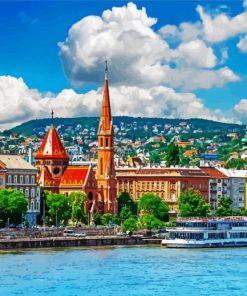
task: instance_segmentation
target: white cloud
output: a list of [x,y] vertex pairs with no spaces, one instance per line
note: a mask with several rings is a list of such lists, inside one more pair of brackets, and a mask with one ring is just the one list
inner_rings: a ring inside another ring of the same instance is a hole
[[200,85],[200,88],[209,89],[213,87],[220,87],[224,85],[229,82],[236,82],[241,79],[235,74],[227,67],[224,67],[217,70],[198,69],[192,68],[188,68],[170,69],[168,75],[168,82],[174,87],[179,87],[182,83],[183,87],[183,90],[188,91],[192,91],[198,89],[198,85]]
[[247,97],[246,99],[242,99],[235,105],[233,109],[236,117],[242,122],[245,123],[247,123],[246,115],[247,111]]
[[187,43],[182,43],[178,46],[177,50],[174,51],[174,55],[176,58],[176,54],[180,59],[180,63],[187,65],[192,66],[198,67],[213,68],[216,64],[217,59],[211,47],[206,46],[204,42],[200,40],[194,40]]
[[221,42],[242,33],[247,33],[247,13],[246,11],[233,17],[228,16],[224,13],[217,14],[215,17],[205,12],[202,6],[198,5],[200,6],[196,7],[202,21],[202,28],[205,40],[212,42]]
[[164,39],[168,41],[175,42],[178,40],[183,42],[187,42],[195,40],[200,38],[202,34],[202,23],[200,22],[193,23],[183,22],[178,27],[174,25],[166,25],[160,28],[159,33]]
[[[181,24],[180,30],[184,41],[172,50],[162,36],[160,32],[155,32],[152,27],[158,20],[147,15],[145,8],[139,9],[132,3],[128,3],[127,6],[119,7],[114,7],[110,10],[103,12],[102,17],[94,16],[88,16],[73,25],[68,32],[68,36],[65,41],[59,43],[61,57],[64,64],[65,71],[71,82],[77,87],[89,82],[99,84],[102,79],[102,72],[105,59],[109,59],[111,80],[112,85],[126,85],[151,88],[152,87],[161,85],[189,90],[218,86],[237,81],[238,77],[229,69],[227,70],[233,75],[225,75],[225,68],[220,68],[216,70],[211,69],[217,65],[217,58],[212,48],[206,45],[204,41],[198,39],[194,39],[201,31],[200,24],[193,25],[185,23]],[[193,81],[196,74],[198,77],[197,82],[190,85],[190,81]],[[171,31],[178,30],[175,26],[170,26]],[[176,79],[173,75],[178,72]],[[164,29],[162,34],[165,34]]]
[[247,34],[245,37],[241,39],[237,45],[237,46],[241,51],[246,52],[247,52]]
[[[111,75],[112,83],[117,84],[124,84],[131,81],[134,84],[150,83],[151,85],[158,83],[164,79],[165,69],[160,63],[165,56],[168,48],[167,43],[162,40],[161,37],[152,30],[151,26],[156,23],[156,19],[147,16],[145,8],[138,10],[135,4],[129,2],[126,6],[115,8],[103,12],[102,17],[90,16],[84,18],[71,27],[66,41],[59,43],[61,57],[64,63],[66,73],[74,85],[81,85],[86,82],[93,82],[100,83],[102,78],[102,69],[105,59],[111,60]],[[149,74],[151,69],[152,75]]]
[[[0,103],[2,107],[0,111],[0,125],[1,129],[13,127],[21,123],[32,119],[48,117],[52,106],[55,112],[56,117],[98,116],[99,117],[102,99],[102,87],[96,90],[92,90],[84,94],[79,94],[71,89],[65,89],[56,95],[50,93],[45,95],[40,93],[36,90],[28,88],[23,79],[9,76],[0,76]],[[151,88],[144,88],[133,86],[116,86],[110,87],[110,91],[112,110],[112,114],[117,115],[142,116],[151,117],[185,118],[198,117],[216,120],[226,121],[227,119],[220,115],[217,110],[212,111],[205,107],[202,101],[192,93],[179,93],[170,88],[162,86],[155,86]]]

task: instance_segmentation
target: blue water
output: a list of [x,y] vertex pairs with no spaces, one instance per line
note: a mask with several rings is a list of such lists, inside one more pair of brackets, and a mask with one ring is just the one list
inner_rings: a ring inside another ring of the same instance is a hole
[[90,248],[54,250],[40,250],[17,252],[8,252],[0,253],[0,296],[25,295],[67,296],[98,295],[102,296],[115,295],[121,295],[184,296],[188,295],[225,296],[247,296],[247,282],[246,278],[247,268],[247,248],[216,249],[206,250],[176,250],[157,247],[118,247],[114,248]]

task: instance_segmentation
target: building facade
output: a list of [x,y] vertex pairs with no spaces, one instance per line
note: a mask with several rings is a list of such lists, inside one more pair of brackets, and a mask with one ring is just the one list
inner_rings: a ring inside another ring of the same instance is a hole
[[11,188],[23,192],[27,198],[28,204],[27,219],[30,227],[31,226],[36,224],[37,216],[40,212],[40,187],[36,181],[36,177],[38,170],[20,157],[16,155],[0,155],[0,165],[1,169],[0,176],[0,187],[5,189]]
[[209,200],[212,212],[215,213],[215,211],[219,204],[220,198],[225,197],[227,197],[229,193],[228,189],[230,185],[229,186],[229,181],[228,176],[215,167],[201,167],[201,170],[206,173],[210,176],[208,185],[209,187]]
[[209,175],[203,172],[198,168],[157,168],[145,167],[143,168],[116,168],[117,186],[117,194],[124,192],[128,192],[135,201],[138,201],[143,194],[148,193],[153,193],[160,196],[161,199],[169,204],[171,215],[178,215],[178,199],[181,192],[189,188],[193,188],[199,191],[206,201],[208,201],[208,189]]
[[217,169],[228,177],[227,196],[231,198],[232,200],[232,209],[234,210],[238,210],[244,208],[245,208],[246,202],[246,185],[247,171],[245,170],[237,170],[221,168]]

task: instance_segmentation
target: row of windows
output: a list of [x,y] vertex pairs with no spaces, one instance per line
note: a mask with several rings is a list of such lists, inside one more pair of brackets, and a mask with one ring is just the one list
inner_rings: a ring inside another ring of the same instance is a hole
[[[177,201],[176,196],[176,194],[174,193],[172,194],[168,197],[165,192],[160,192],[162,193],[158,192],[160,193],[155,193],[159,196],[160,196],[161,199],[171,202],[175,202]],[[140,199],[142,195],[146,193],[147,192],[137,192],[136,194],[136,198],[139,199]],[[130,192],[130,195],[133,195],[133,192]],[[124,192],[121,190],[119,190],[119,192]]]
[[223,233],[225,232],[221,233],[209,233],[208,236],[209,239],[223,239],[227,238],[227,233]]
[[[145,188],[160,189],[158,188],[164,189],[165,183],[166,182],[139,182],[138,181],[137,186],[138,189],[143,188],[143,189]],[[133,188],[133,182],[121,181],[119,181],[119,186],[122,187],[124,186],[125,189],[127,189],[129,183],[129,189],[130,188]],[[171,184],[170,183],[170,188],[173,189],[177,188],[176,187],[176,183],[175,182]]]
[[236,233],[230,233],[230,238],[247,238],[247,232],[238,232]]
[[22,187],[17,189],[16,187],[15,189],[20,191],[24,193],[27,198],[29,197],[34,198],[35,198],[35,188],[31,188],[31,189],[30,191],[28,187],[24,189]]
[[28,205],[29,209],[29,210],[34,211],[35,210],[39,211],[40,209],[40,204],[37,200],[36,204],[34,201],[30,201],[32,202],[29,202],[29,207]]
[[194,239],[199,240],[203,239],[203,233],[194,233],[178,232],[171,232],[170,235],[171,239],[176,239],[174,238],[183,239]]
[[[18,180],[18,175],[8,175],[8,183],[10,184],[14,183],[15,184],[24,184],[24,180],[25,180],[25,184],[30,184],[30,176],[28,175],[25,176],[25,179],[23,175],[20,175],[19,178],[19,183]],[[31,177],[31,184],[35,184],[36,178],[34,175],[32,176]]]

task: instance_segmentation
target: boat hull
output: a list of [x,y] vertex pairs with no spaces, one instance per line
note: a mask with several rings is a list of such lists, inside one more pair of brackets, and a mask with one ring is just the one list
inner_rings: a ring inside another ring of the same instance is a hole
[[197,242],[189,241],[178,241],[174,240],[169,242],[169,240],[162,240],[161,245],[166,247],[169,248],[213,248],[232,247],[247,247],[247,241],[225,241],[211,242],[195,241]]

